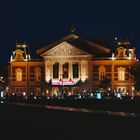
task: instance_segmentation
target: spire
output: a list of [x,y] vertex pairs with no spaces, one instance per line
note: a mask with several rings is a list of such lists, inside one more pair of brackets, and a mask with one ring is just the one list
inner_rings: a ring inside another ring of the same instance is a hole
[[117,44],[118,42],[118,37],[116,37],[114,38],[115,42],[115,45],[119,45]]
[[117,37],[113,38],[115,39],[115,43],[118,39]]
[[72,24],[70,28],[70,33],[74,33],[76,30],[75,26]]
[[12,55],[13,56],[9,59],[12,60],[16,60],[20,61],[18,60],[22,61],[26,61],[31,59],[30,50],[28,44],[27,45],[25,41],[22,43],[18,43],[16,40],[16,48]]

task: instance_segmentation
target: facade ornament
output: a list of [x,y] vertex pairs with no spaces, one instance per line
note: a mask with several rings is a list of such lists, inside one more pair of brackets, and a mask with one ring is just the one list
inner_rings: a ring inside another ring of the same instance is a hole
[[64,42],[59,45],[55,47],[46,53],[45,55],[50,56],[61,56],[76,55],[83,55],[87,54],[85,53],[80,50],[79,50],[70,44],[66,43],[68,42]]

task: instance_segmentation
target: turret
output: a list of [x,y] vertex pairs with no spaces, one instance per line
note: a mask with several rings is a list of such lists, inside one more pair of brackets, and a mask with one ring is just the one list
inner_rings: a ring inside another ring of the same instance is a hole
[[29,46],[27,44],[23,43],[17,43],[16,46],[15,52],[14,50],[11,56],[10,61],[26,61],[31,59],[29,48]]
[[116,59],[127,59],[131,60],[134,59],[135,61],[136,57],[136,52],[135,48],[131,46],[130,42],[127,40],[120,40],[122,41],[117,41],[116,44],[117,49],[116,50],[115,55]]

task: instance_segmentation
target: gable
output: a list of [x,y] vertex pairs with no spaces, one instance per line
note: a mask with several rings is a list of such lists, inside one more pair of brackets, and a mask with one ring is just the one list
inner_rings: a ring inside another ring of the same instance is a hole
[[15,52],[15,59],[24,59],[23,55],[24,51],[23,51],[19,49],[18,48]]
[[65,42],[60,43],[59,45],[55,46],[41,55],[42,56],[64,56],[79,55],[90,55],[88,53],[82,50],[81,50],[78,48],[64,41]]

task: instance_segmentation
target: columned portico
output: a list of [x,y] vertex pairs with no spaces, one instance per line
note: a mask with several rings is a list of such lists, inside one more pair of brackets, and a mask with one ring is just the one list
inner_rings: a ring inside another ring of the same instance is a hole
[[[46,82],[52,81],[52,86],[56,87],[62,87],[60,86],[71,87],[71,86],[73,87],[78,86],[75,84],[79,81],[77,80],[81,80],[84,82],[88,77],[88,58],[89,58],[92,56],[87,53],[83,51],[76,48],[76,47],[69,44],[65,42],[63,42],[60,44],[55,46],[47,52],[43,53],[42,56],[43,58],[44,56],[45,64],[45,72],[46,76],[45,78]],[[54,71],[56,71],[56,69],[53,69],[53,65],[57,63],[58,65],[58,77],[56,78],[54,78]],[[71,91],[72,93],[72,88],[71,89],[70,93]]]

